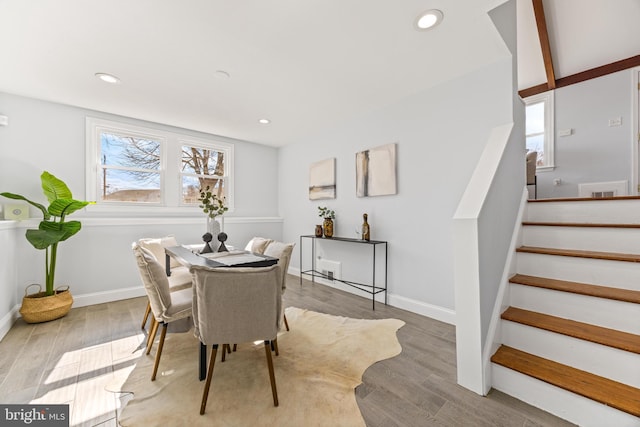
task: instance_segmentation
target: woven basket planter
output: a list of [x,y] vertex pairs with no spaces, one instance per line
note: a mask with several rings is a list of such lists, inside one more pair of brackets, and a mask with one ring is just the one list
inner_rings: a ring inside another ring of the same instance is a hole
[[[70,310],[73,303],[73,299],[68,286],[56,289],[54,295],[46,296],[40,285],[29,285],[25,290],[25,295],[23,298],[20,312],[25,322],[30,323],[39,323],[54,320],[65,316]],[[37,293],[26,294],[31,286],[38,286],[39,290]]]

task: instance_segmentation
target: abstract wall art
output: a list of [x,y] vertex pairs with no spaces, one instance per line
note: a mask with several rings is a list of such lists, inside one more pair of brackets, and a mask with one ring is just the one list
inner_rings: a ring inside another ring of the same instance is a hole
[[309,176],[309,200],[332,199],[336,199],[336,186],[335,163],[335,157],[321,161],[315,162],[310,165]]
[[356,153],[356,193],[358,197],[363,197],[387,195],[397,194],[396,173],[396,144],[394,143],[373,148]]

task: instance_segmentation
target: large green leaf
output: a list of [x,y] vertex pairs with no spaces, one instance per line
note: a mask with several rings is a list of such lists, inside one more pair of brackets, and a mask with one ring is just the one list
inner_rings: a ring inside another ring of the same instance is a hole
[[30,229],[26,231],[26,237],[29,242],[37,249],[45,249],[50,246],[60,241],[64,236],[66,232],[59,230],[52,230]]
[[22,200],[27,202],[42,211],[45,220],[50,218],[50,214],[48,212],[46,207],[41,204],[32,201],[21,195],[16,194],[7,192],[2,192],[0,195],[10,199],[18,200]]
[[61,223],[51,222],[42,221],[39,226],[39,230],[50,231],[56,233],[56,234],[61,233],[58,241],[62,241],[66,240],[80,231],[81,227],[81,223],[78,221],[70,221]]
[[65,183],[53,175],[46,171],[44,171],[41,176],[42,187],[44,195],[45,195],[50,203],[58,199],[74,199],[71,192]]
[[68,215],[74,212],[87,206],[90,202],[64,198],[60,198],[52,201],[48,209],[49,213],[54,216],[60,217],[64,215]]

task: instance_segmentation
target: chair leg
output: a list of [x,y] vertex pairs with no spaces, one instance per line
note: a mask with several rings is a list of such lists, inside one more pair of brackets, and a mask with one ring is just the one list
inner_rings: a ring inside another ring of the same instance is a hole
[[209,391],[213,373],[214,368],[215,360],[217,353],[218,345],[214,344],[212,347],[212,353],[210,357],[210,361],[202,399],[200,411],[200,415],[203,415],[205,412]]
[[221,362],[225,362],[226,358],[228,344],[223,344],[222,348],[221,361]]
[[265,350],[270,379],[271,386],[274,404],[275,407],[279,406],[275,379],[274,372],[273,363],[271,353],[270,342],[266,340],[264,342],[265,346]]
[[152,317],[152,324],[151,329],[149,332],[147,339],[148,340],[147,345],[146,355],[148,355],[150,352],[152,348],[157,332],[158,326],[159,324],[155,318],[156,317]]
[[283,317],[286,329],[288,331],[290,330],[286,316],[286,314],[283,314]]
[[141,330],[142,328],[144,330],[150,313],[151,311],[150,302],[148,301],[143,319],[141,326]]
[[234,344],[233,347],[233,352],[236,352],[237,348],[237,344]]
[[279,356],[279,351],[277,342],[277,338],[272,341],[272,345],[276,356]]
[[155,360],[154,367],[151,379],[153,381],[155,381],[156,376],[159,365],[160,360],[163,347],[166,334],[167,330],[168,323],[167,322],[163,322],[163,327],[156,356]]

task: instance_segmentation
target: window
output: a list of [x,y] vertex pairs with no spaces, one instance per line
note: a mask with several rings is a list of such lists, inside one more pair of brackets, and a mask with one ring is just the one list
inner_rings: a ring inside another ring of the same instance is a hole
[[99,187],[98,201],[107,203],[114,202],[162,203],[161,185],[161,170],[160,166],[162,141],[158,138],[154,138],[150,136],[144,137],[108,130],[99,131],[100,144]]
[[538,151],[537,162],[537,170],[553,169],[554,165],[554,139],[553,122],[554,118],[553,107],[554,101],[553,92],[547,92],[542,94],[532,96],[524,99],[525,104],[526,124],[526,144],[527,152],[534,151]]
[[219,141],[192,138],[185,135],[87,117],[87,200],[96,200],[91,210],[106,211],[138,211],[143,213],[155,210],[166,212],[200,212],[198,206],[199,189],[208,187],[220,197],[225,198],[228,209],[233,210],[232,183],[233,145]]
[[199,191],[207,188],[221,199],[226,199],[226,190],[225,181],[227,181],[225,162],[225,155],[224,151],[201,147],[194,146],[192,143],[188,145],[182,145],[181,175],[182,195],[182,203],[187,204],[193,204],[198,203]]

